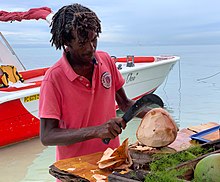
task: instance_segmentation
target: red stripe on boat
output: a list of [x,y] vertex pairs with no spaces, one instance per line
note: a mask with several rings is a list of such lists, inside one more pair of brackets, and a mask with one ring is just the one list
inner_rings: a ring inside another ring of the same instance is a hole
[[21,71],[19,72],[22,76],[24,80],[30,79],[33,78],[40,76],[45,75],[46,71],[50,68],[41,68],[37,69],[24,71]]
[[[155,57],[152,56],[148,57],[135,56],[134,59],[134,63],[139,63],[154,62],[155,61]],[[116,61],[115,58],[111,58],[114,59],[116,62],[127,62],[127,58],[125,57],[118,57],[120,58],[116,58]]]

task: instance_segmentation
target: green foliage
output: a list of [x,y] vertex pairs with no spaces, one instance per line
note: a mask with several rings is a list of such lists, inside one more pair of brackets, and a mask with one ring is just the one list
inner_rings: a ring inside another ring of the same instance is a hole
[[214,148],[210,147],[212,148],[205,149],[207,148],[203,148],[200,146],[196,146],[194,147],[190,147],[190,148],[185,151],[187,151],[191,153],[197,157],[204,155],[210,152],[214,151]]
[[174,167],[179,164],[183,162],[185,162],[196,158],[196,156],[188,152],[181,152],[179,153],[167,154],[163,155],[160,159],[156,160],[155,160],[151,163],[150,164],[150,170],[153,171],[162,171],[169,168]]
[[155,181],[160,182],[164,182],[164,181],[168,182],[172,182],[179,181],[179,177],[183,176],[184,174],[187,170],[187,168],[178,169],[174,169],[177,165],[187,161],[193,160],[194,159],[209,152],[213,151],[213,147],[212,149],[205,149],[200,146],[195,146],[183,151],[170,154],[157,154],[153,155],[153,162],[151,162],[149,166],[150,168],[151,174],[149,174],[145,177],[145,181],[148,182]]
[[145,178],[145,182],[169,182],[184,181],[182,180],[177,178],[182,175],[183,175],[186,170],[187,169],[176,170],[175,169],[168,171],[164,172],[166,171],[157,171],[147,175]]

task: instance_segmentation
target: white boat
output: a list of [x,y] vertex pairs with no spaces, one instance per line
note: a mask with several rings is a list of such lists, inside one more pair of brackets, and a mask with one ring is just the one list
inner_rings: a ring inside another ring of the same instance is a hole
[[[0,31],[1,38],[0,41],[0,65],[13,65],[23,77],[24,81],[23,83],[19,81],[15,83],[10,83],[8,87],[0,88],[0,126],[0,147],[15,143],[35,137],[39,135],[39,126],[40,124],[38,116],[38,108],[40,85],[45,73],[48,68],[41,68],[30,70],[26,70],[24,66],[18,58],[10,45]],[[146,94],[154,92],[164,81],[175,64],[180,58],[177,56],[138,56],[131,55],[124,57],[112,58],[118,68],[126,81],[124,87],[128,97],[135,100]]]

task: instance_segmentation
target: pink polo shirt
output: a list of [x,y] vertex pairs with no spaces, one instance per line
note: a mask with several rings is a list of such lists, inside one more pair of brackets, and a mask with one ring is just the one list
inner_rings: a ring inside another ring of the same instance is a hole
[[[116,116],[115,103],[115,93],[124,85],[124,79],[107,53],[98,50],[95,54],[97,64],[94,64],[94,69],[92,81],[92,86],[90,82],[84,77],[76,74],[71,67],[66,58],[65,53],[61,59],[47,71],[40,90],[39,115],[40,118],[50,118],[59,119],[59,128],[74,128],[74,129],[100,125],[103,123]],[[106,150],[108,147],[115,148],[119,146],[119,137],[110,141],[109,145],[104,144],[100,138],[93,139],[67,146],[57,146],[56,155],[57,160],[84,155]]]

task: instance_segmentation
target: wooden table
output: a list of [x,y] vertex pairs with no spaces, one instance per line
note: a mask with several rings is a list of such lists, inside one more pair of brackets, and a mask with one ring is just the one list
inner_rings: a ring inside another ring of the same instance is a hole
[[[50,174],[59,179],[63,181],[89,181],[94,182],[96,181],[94,177],[92,176],[95,174],[99,174],[103,175],[107,177],[108,175],[112,173],[112,171],[108,170],[100,170],[98,167],[97,163],[101,158],[103,154],[102,152],[98,152],[100,153],[96,153],[88,155],[77,157],[62,160],[58,161],[51,165],[49,170]],[[173,148],[177,151],[180,151],[186,149],[191,146],[195,144],[195,141],[192,141],[190,138],[191,135],[209,128],[211,128],[218,125],[219,124],[214,122],[211,122],[204,124],[187,128],[185,128],[179,131],[176,139],[169,147]]]

